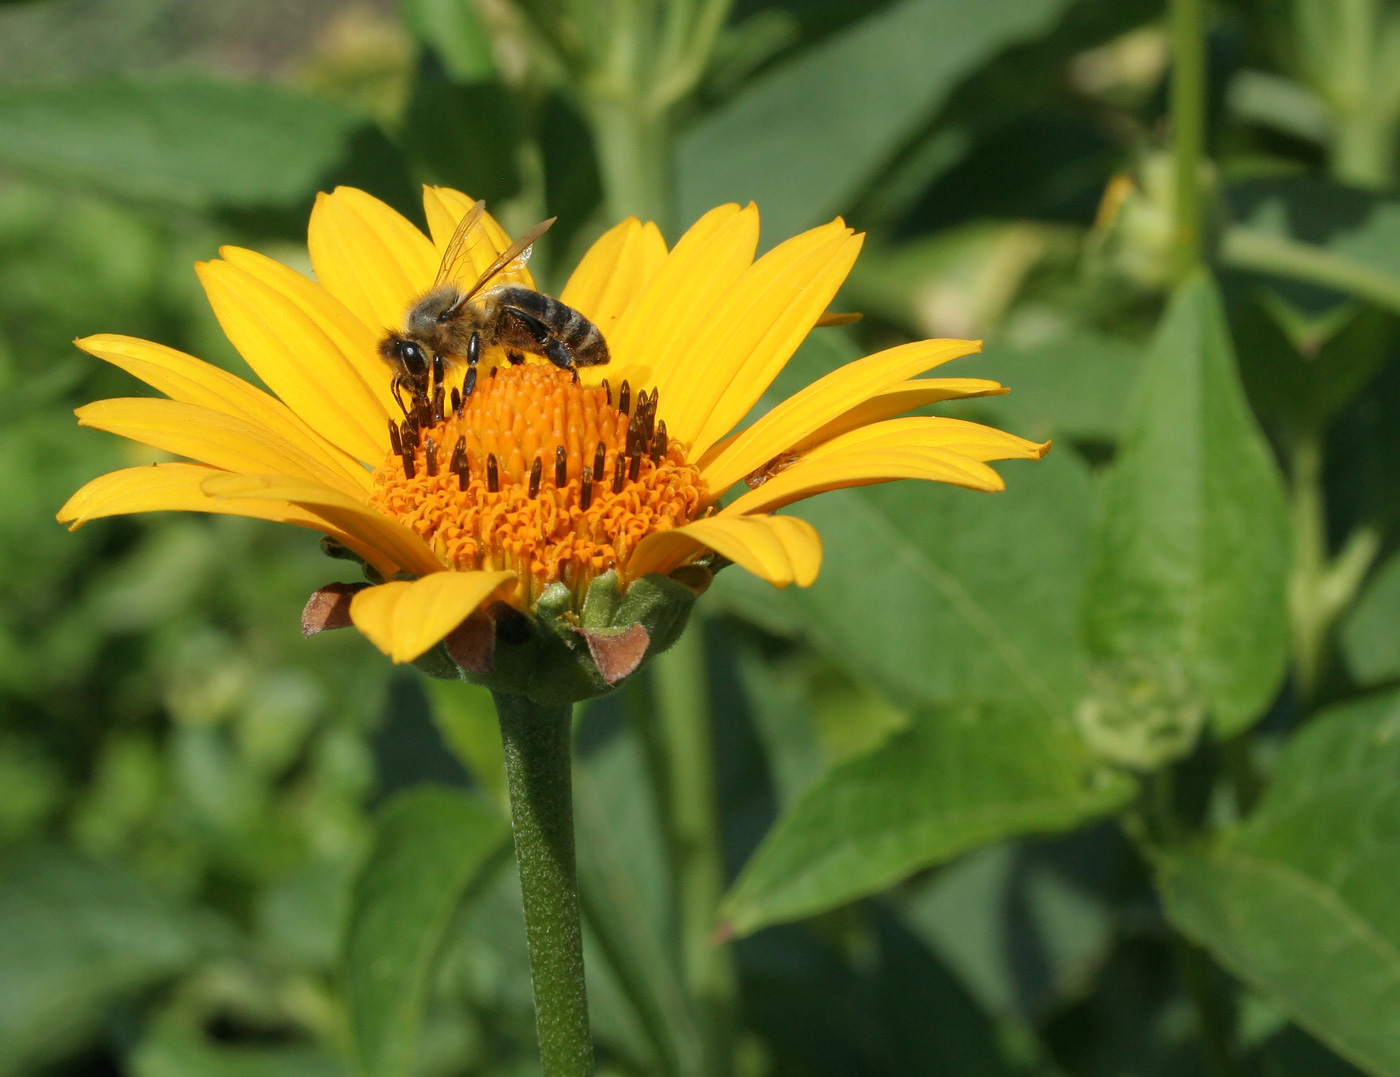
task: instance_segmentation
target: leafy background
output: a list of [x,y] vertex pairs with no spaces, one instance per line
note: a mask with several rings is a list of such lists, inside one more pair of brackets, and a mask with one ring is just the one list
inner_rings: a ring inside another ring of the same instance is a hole
[[[816,587],[779,594],[734,571],[721,574],[684,643],[578,719],[577,812],[594,1030],[606,1073],[677,1075],[1400,1075],[1400,460],[1400,202],[1395,202],[1400,14],[1390,0],[1235,0],[1208,11],[1209,269],[1173,279],[1167,15],[1151,0],[745,0],[668,6],[714,26],[646,75],[669,95],[664,123],[638,121],[638,76],[610,51],[660,6],[520,1],[41,0],[0,5],[0,1057],[0,1075],[415,1077],[535,1072],[529,981],[489,699],[391,667],[351,632],[300,639],[296,616],[309,591],[344,574],[303,533],[226,517],[108,519],[67,535],[52,516],[71,490],[101,471],[155,457],[74,425],[72,406],[139,388],[72,349],[72,337],[105,330],[151,337],[249,373],[218,332],[189,265],[239,241],[307,269],[303,226],[315,191],[353,182],[415,216],[416,184],[444,182],[488,199],[513,231],[558,213],[538,264],[555,287],[588,241],[625,212],[658,216],[670,236],[719,200],[757,200],[768,244],[840,212],[870,237],[839,305],[866,314],[859,326],[817,331],[774,389],[773,399],[865,351],[920,335],[985,336],[986,351],[953,373],[1002,379],[1013,394],[941,409],[1057,442],[1042,464],[1008,464],[1003,495],[903,484],[825,495],[798,510],[821,528],[828,554]],[[649,145],[655,173],[639,179],[620,165],[628,137]]]

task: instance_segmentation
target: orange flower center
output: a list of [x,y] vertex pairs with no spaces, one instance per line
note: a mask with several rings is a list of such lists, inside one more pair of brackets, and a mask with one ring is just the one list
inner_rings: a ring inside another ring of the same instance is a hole
[[393,449],[375,473],[370,505],[422,535],[446,566],[458,570],[513,570],[521,577],[515,598],[528,607],[547,586],[559,580],[582,597],[594,576],[615,568],[621,571],[638,542],[648,534],[688,523],[702,512],[708,496],[697,469],[687,462],[681,446],[667,440],[664,422],[656,421],[656,396],[642,392],[633,400],[626,382],[617,390],[583,387],[569,373],[539,362],[497,367],[478,380],[473,393],[455,409],[443,399],[391,430]]

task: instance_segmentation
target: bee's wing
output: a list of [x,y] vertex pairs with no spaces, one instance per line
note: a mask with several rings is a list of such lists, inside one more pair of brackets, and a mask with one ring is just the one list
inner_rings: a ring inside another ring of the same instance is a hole
[[456,277],[457,272],[469,257],[474,246],[467,241],[475,231],[485,211],[485,202],[479,199],[463,216],[456,227],[444,253],[434,284],[436,286]]
[[491,280],[513,265],[523,266],[528,259],[534,242],[546,231],[550,228],[557,218],[550,218],[533,227],[516,239],[506,250],[502,252],[467,291],[463,297],[462,303],[484,290]]

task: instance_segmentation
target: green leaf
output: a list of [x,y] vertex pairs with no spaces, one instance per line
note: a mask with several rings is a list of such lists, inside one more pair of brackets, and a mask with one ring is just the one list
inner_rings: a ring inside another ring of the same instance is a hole
[[816,525],[824,542],[824,568],[814,587],[781,596],[807,615],[810,634],[829,656],[856,677],[870,681],[896,702],[910,707],[975,699],[1031,701],[1046,714],[1063,713],[1081,691],[1085,664],[1075,619],[1091,530],[1092,492],[1084,465],[1069,452],[1057,451],[1036,464],[1006,465],[1007,490],[988,495],[933,483],[904,482],[827,494],[796,506],[794,511]]
[[1210,279],[1201,273],[1183,284],[1172,299],[1145,367],[1120,453],[1105,483],[1103,509],[1087,596],[1086,622],[1090,642],[1112,684],[1136,682],[1127,689],[1179,701],[1188,710],[1194,698],[1210,707],[1216,732],[1226,736],[1245,728],[1268,705],[1284,673],[1288,649],[1285,580],[1288,562],[1287,527],[1281,478],[1245,401],[1235,368],[1218,297]]
[[762,208],[767,235],[780,238],[812,226],[843,210],[945,100],[957,84],[1003,48],[1047,30],[1065,6],[1063,0],[987,0],[975,6],[944,0],[902,0],[761,77],[731,103],[709,116],[682,138],[677,151],[679,220],[689,223],[717,203],[754,200]]
[[221,205],[233,207],[293,206],[308,198],[323,177],[347,157],[358,119],[321,100],[267,84],[222,84],[191,76],[140,82],[124,80],[0,88],[0,165],[44,178],[90,186],[105,193],[199,210]]
[[367,1077],[388,1077],[408,1073],[416,1048],[429,971],[451,917],[465,893],[505,847],[509,830],[499,814],[443,787],[422,787],[400,794],[386,807],[367,863],[355,886],[343,948],[344,978],[353,1055],[359,1073]]
[[1370,686],[1400,676],[1400,555],[1392,555],[1376,573],[1359,602],[1351,610],[1341,627],[1340,644],[1349,669],[1360,683]]
[[1014,835],[1063,830],[1114,809],[1132,793],[1132,782],[1095,771],[1074,733],[1031,706],[967,705],[917,715],[912,727],[869,755],[832,768],[779,820],[744,869],[722,906],[721,916],[739,934],[820,911],[882,889],[919,870],[947,860],[974,847]]
[[0,865],[0,1007],[0,1073],[27,1072],[24,1065],[73,1049],[91,1035],[113,999],[140,991],[188,967],[203,950],[193,921],[161,900],[119,866],[100,866],[55,849],[34,848],[10,853]]
[[1283,754],[1271,788],[1253,816],[1211,846],[1164,856],[1161,879],[1168,915],[1181,930],[1204,945],[1232,972],[1271,998],[1298,1023],[1343,1056],[1384,1077],[1400,1075],[1400,861],[1400,694],[1391,693],[1327,710],[1295,737]]

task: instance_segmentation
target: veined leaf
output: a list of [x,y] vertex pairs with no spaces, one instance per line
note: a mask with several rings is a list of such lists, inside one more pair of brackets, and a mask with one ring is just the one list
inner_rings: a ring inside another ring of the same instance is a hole
[[[1182,285],[1173,298],[1148,359],[1120,453],[1107,480],[1094,566],[1088,586],[1086,617],[1090,644],[1109,672],[1162,677],[1161,696],[1198,697],[1210,710],[1219,735],[1235,734],[1260,715],[1278,688],[1287,658],[1286,574],[1287,528],[1281,478],[1244,399],[1216,291],[1208,276],[1197,274]],[[1179,672],[1186,687],[1172,685]]]
[[908,731],[898,734],[870,754],[830,769],[777,823],[743,871],[723,905],[720,915],[735,932],[744,935],[767,925],[812,914],[884,888],[914,872],[949,859],[969,849],[1013,835],[1062,830],[1114,809],[1132,793],[1130,780],[1096,771],[1074,733],[1033,706],[963,705],[921,714]]
[[464,894],[505,846],[510,831],[501,815],[445,788],[426,786],[405,792],[392,800],[384,811],[369,859],[355,887],[343,948],[343,961],[352,1050],[358,1072],[365,1077],[394,1077],[408,1073],[416,1047],[429,971],[453,912]]
[[1369,1072],[1390,1077],[1400,1074],[1400,861],[1400,694],[1392,693],[1332,709],[1317,718],[1288,745],[1268,794],[1250,819],[1210,847],[1167,855],[1162,862],[1162,884],[1169,916],[1180,929],[1204,945],[1233,973],[1268,995],[1300,1025]]

